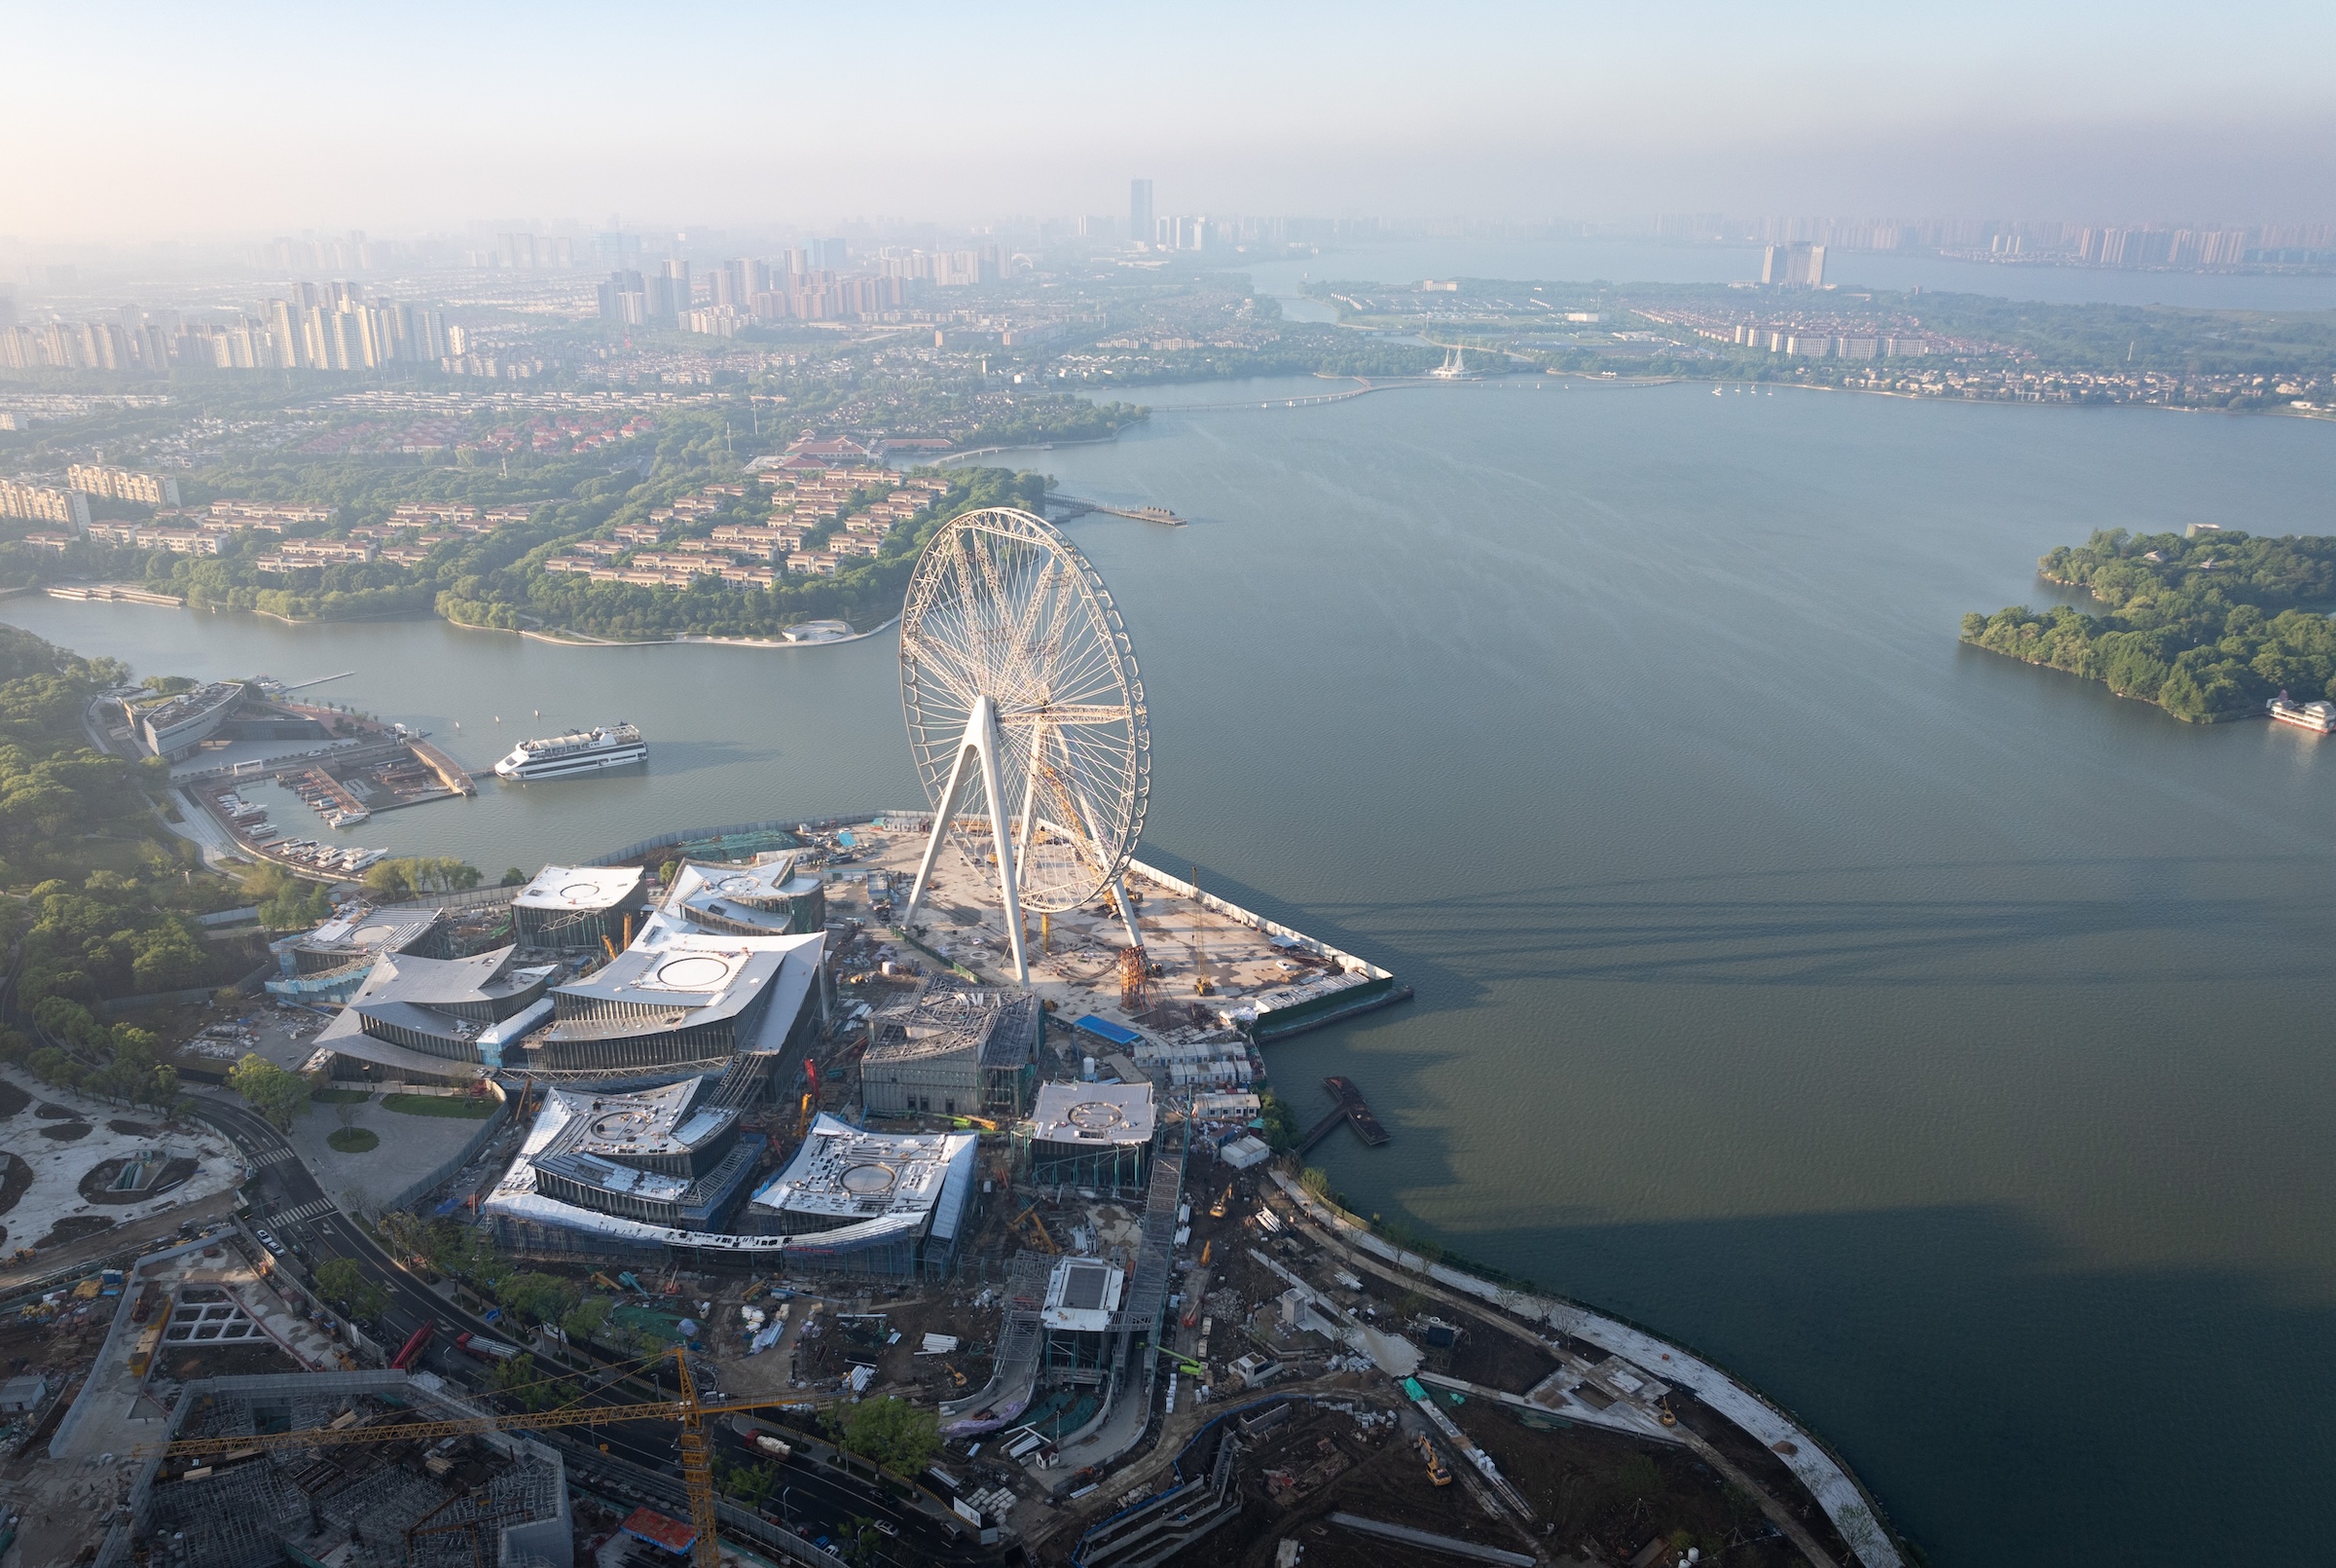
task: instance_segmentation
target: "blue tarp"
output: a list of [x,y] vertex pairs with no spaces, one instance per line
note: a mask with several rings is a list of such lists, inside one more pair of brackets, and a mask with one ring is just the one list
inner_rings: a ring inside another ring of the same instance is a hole
[[1133,1046],[1142,1042],[1142,1037],[1134,1031],[1090,1013],[1075,1021],[1076,1029],[1121,1047]]
[[855,847],[857,842],[855,836],[848,828],[838,832],[837,841],[840,846],[846,848]]

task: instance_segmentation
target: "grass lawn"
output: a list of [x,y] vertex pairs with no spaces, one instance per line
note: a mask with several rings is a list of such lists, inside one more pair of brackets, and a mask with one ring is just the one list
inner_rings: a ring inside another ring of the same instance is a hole
[[335,1105],[363,1103],[371,1098],[371,1091],[357,1089],[325,1089],[312,1091],[310,1098],[314,1103]]
[[363,1128],[343,1128],[335,1131],[328,1136],[327,1143],[333,1149],[344,1153],[360,1153],[369,1151],[378,1147],[380,1140],[376,1132]]
[[458,1119],[486,1119],[496,1108],[497,1102],[486,1099],[455,1098],[394,1094],[383,1097],[384,1109],[402,1113]]

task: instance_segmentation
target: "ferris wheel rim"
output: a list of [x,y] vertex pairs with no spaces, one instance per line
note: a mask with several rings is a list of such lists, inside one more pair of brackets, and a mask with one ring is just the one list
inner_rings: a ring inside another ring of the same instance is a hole
[[[1082,551],[1044,519],[1017,508],[992,507],[961,513],[936,531],[921,553],[904,599],[899,642],[903,711],[920,784],[936,815],[980,699],[995,725],[999,784],[1015,843],[1015,879],[1023,906],[1059,913],[1093,899],[1123,873],[1139,839],[1150,794],[1149,723],[1140,667],[1111,591]],[[979,784],[962,790],[945,833],[967,861],[979,865],[991,828],[969,806]]]

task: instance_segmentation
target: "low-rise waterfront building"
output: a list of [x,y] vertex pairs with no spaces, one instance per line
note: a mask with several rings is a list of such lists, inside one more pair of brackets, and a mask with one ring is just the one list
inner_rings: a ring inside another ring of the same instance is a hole
[[552,1091],[543,1114],[565,1117],[531,1159],[536,1192],[549,1199],[597,1213],[692,1231],[716,1231],[752,1173],[768,1140],[744,1130],[739,1111],[709,1103],[717,1080],[710,1076],[687,1078],[660,1088],[629,1094]]
[[688,1067],[727,1068],[741,1054],[760,1056],[764,1069],[814,1032],[821,1011],[823,934],[753,937],[696,931],[662,914],[649,919],[637,941],[592,974],[554,989],[551,1026],[526,1042],[526,1060],[531,1069],[623,1078],[674,1072]]
[[630,943],[637,921],[646,911],[646,871],[639,866],[604,867],[546,865],[513,897],[514,932],[522,945],[569,953],[601,952],[604,943]]
[[825,930],[826,907],[822,881],[815,874],[797,869],[802,857],[794,851],[763,856],[745,865],[686,860],[674,870],[671,884],[659,906],[664,912],[706,930],[749,935],[802,934]]
[[136,720],[141,738],[152,754],[171,761],[191,754],[219,729],[244,697],[245,687],[239,682],[211,682],[136,711]]
[[347,1006],[317,1037],[318,1047],[334,1052],[336,1076],[394,1076],[417,1081],[462,1083],[502,1066],[502,1047],[550,1012],[544,995],[555,967],[519,965],[515,946],[461,959],[444,960],[390,953],[380,957]]

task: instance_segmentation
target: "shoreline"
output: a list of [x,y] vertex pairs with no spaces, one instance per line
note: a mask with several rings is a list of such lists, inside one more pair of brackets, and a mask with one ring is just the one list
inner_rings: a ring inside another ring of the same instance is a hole
[[549,645],[578,649],[625,649],[683,645],[780,650],[837,646],[878,636],[897,625],[900,616],[896,613],[879,625],[848,636],[800,639],[738,638],[681,635],[675,637],[624,640],[597,638],[584,634],[482,626],[438,616],[431,617],[451,627],[471,632],[513,636]]
[[1268,1168],[1272,1183],[1338,1248],[1360,1252],[1393,1267],[1457,1291],[1502,1312],[1573,1335],[1627,1360],[1655,1378],[1678,1382],[1779,1457],[1870,1568],[1904,1568],[1878,1500],[1819,1437],[1754,1387],[1738,1379],[1677,1341],[1565,1297],[1513,1289],[1387,1242],[1357,1218],[1320,1198],[1281,1169]]

